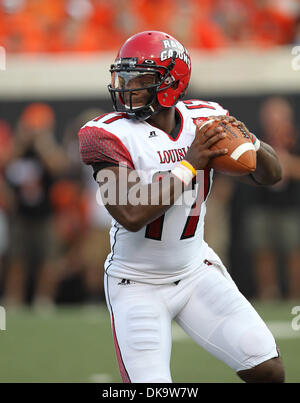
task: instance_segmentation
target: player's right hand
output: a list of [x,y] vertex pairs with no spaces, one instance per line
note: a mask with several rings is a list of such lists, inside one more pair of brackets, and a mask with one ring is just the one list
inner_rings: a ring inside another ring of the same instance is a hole
[[221,126],[213,126],[213,122],[207,124],[201,123],[196,129],[195,138],[188,151],[185,156],[185,160],[189,162],[196,170],[204,169],[207,165],[210,159],[221,155],[225,155],[228,151],[227,149],[214,150],[210,150],[210,147],[226,136]]

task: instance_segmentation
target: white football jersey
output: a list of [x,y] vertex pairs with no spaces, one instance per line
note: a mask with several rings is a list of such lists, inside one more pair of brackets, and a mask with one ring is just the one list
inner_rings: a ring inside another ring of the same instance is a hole
[[[105,270],[107,274],[115,277],[148,283],[161,284],[179,281],[192,271],[196,270],[204,259],[208,247],[203,238],[204,228],[204,219],[206,210],[205,201],[211,189],[213,170],[208,168],[197,175],[192,191],[186,190],[171,208],[163,215],[137,232],[130,232],[113,219],[110,233],[111,251],[105,263]],[[87,123],[79,132],[80,151],[82,160],[87,164],[94,165],[105,162],[119,164],[135,170],[139,173],[142,185],[152,183],[158,172],[170,171],[175,168],[183,158],[194,139],[197,120],[204,120],[213,115],[228,115],[228,111],[224,109],[217,103],[197,100],[189,100],[176,103],[176,112],[181,121],[179,133],[175,139],[163,131],[145,121],[130,120],[125,113],[111,113],[103,115]]]

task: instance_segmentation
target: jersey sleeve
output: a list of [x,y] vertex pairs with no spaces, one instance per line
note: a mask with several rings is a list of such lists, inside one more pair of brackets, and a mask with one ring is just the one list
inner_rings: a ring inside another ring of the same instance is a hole
[[224,115],[229,116],[229,111],[219,104],[215,102],[210,102],[211,105],[214,109],[216,111],[212,113],[218,115]]
[[95,127],[85,126],[78,132],[80,156],[83,162],[88,165],[95,167],[114,165],[120,166],[119,165],[134,169],[134,165],[129,152],[120,139],[115,135],[101,128]]
[[224,115],[229,116],[229,111],[217,103],[215,102],[207,101],[196,99],[189,99],[191,100],[186,100],[181,103],[182,107],[182,111],[190,113],[192,118],[195,119],[199,118],[200,119],[205,119],[211,116],[217,116]]

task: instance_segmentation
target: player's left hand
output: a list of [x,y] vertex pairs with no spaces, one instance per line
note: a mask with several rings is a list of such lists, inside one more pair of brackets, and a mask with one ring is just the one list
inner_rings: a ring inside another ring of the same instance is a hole
[[251,136],[250,132],[244,123],[236,119],[235,117],[231,116],[224,115],[220,115],[218,116],[210,116],[209,119],[212,119],[218,122],[222,122],[225,124],[232,124],[232,125],[240,128],[243,133],[244,131],[251,140]]

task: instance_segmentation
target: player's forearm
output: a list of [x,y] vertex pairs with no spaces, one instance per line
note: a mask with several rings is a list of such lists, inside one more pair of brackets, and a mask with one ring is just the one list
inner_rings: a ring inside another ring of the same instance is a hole
[[137,184],[131,187],[128,192],[125,205],[114,206],[110,205],[107,206],[108,210],[115,219],[128,230],[133,232],[137,232],[145,226],[159,217],[167,211],[171,207],[184,191],[183,183],[176,177],[168,173],[165,178],[160,181],[146,185]]
[[258,184],[265,185],[273,185],[281,180],[282,174],[281,164],[277,155],[273,148],[269,145],[261,141],[260,147],[257,153],[257,167],[255,171],[251,176]]

